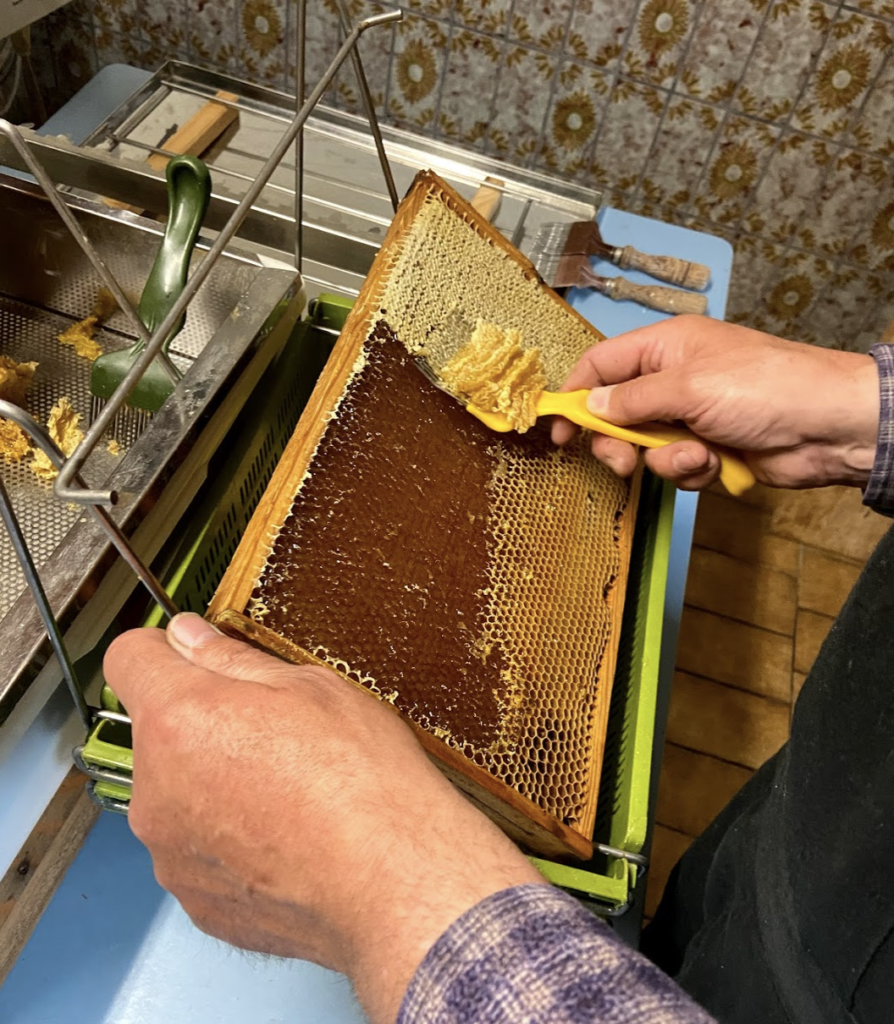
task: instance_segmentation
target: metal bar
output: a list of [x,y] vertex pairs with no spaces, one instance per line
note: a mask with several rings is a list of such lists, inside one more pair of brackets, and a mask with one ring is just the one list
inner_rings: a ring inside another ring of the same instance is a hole
[[36,180],[61,219],[125,314],[138,337],[145,343],[150,342],[150,334],[115,278],[108,269],[81,228],[65,201],[60,197],[54,183],[38,160],[33,155],[17,128],[7,121],[0,119],[0,135],[6,137]]
[[89,764],[84,760],[83,753],[86,745],[79,745],[72,750],[72,758],[75,765],[78,769],[92,779],[132,788],[133,784],[132,776],[125,774],[114,769],[103,768]]
[[[318,196],[313,196],[314,204],[325,209],[352,216],[367,222],[387,226],[391,223],[391,219],[369,213],[359,208],[328,200]],[[250,182],[254,181],[255,176],[234,170],[218,164],[208,164],[216,175],[221,175],[241,181]],[[126,144],[140,150],[171,158],[178,155],[169,150],[137,140],[127,139]],[[264,189],[273,192],[280,193],[287,197],[293,197],[295,193],[294,189],[269,180]],[[302,172],[305,182],[309,178],[331,184],[332,179],[306,169]],[[351,186],[351,190],[359,195],[379,199],[381,194]],[[227,151],[245,156],[251,156],[231,146]]]
[[[167,202],[165,178],[147,164],[120,161],[99,150],[77,149],[52,137],[43,137],[28,133],[27,146],[43,159],[46,167],[69,186],[112,197],[146,209],[163,210]],[[313,251],[315,260],[365,277],[378,251],[378,244],[366,237],[305,222],[304,231],[307,252]],[[291,254],[294,228],[293,214],[284,215],[255,205],[247,214],[240,231],[240,241]],[[204,225],[211,231],[221,231],[238,205],[237,199],[212,194]],[[28,166],[0,134],[0,163],[27,172]],[[109,209],[104,215],[115,220],[126,220],[134,215],[121,210]],[[9,179],[12,188],[36,188],[30,183]],[[82,200],[73,195],[69,201],[75,209]]]
[[649,858],[642,854],[632,853],[624,850],[599,843],[595,843],[594,847],[597,851],[605,855],[620,859],[637,866],[644,872],[648,869],[649,863]]
[[[371,133],[374,141],[380,164],[394,211],[396,212],[400,201],[384,143],[374,104],[359,49],[355,48],[351,53],[351,57],[364,105]],[[348,32],[350,28],[350,15],[345,0],[336,0],[342,31]]]
[[[98,504],[90,505],[91,511],[102,527],[123,559],[137,576],[157,603],[170,618],[180,611],[167,594],[156,577],[135,552],[127,539],[105,509]],[[55,468],[60,471],[66,463],[66,457],[46,429],[27,412],[7,401],[0,399],[0,417],[12,420],[20,426],[45,453]],[[81,477],[76,477],[75,481],[80,488],[87,489]]]
[[[304,146],[304,131],[302,126],[295,139],[295,184],[294,207],[295,229],[295,262],[298,272],[302,273],[303,241]],[[298,0],[296,12],[297,21],[296,44],[296,114],[300,112],[305,100],[306,78],[306,0]]]
[[139,378],[150,364],[197,291],[209,275],[217,259],[223,252],[263,189],[268,179],[289,149],[319,100],[364,31],[374,26],[399,20],[400,11],[388,11],[362,20],[352,29],[324,74],[311,93],[301,110],[279,141],[254,182],[246,192],[236,209],[144,350],[125,376],[113,398],[109,400],[98,418],[92,423],[80,445],[59,471],[53,490],[60,500],[93,505],[104,504],[110,500],[110,493],[73,486],[76,476]]
[[31,591],[61,667],[64,680],[85,728],[89,729],[91,722],[89,710],[77,679],[76,671],[68,653],[63,636],[42,584],[40,577],[15,513],[6,486],[0,476],[0,514],[11,540],[28,586]]
[[532,198],[528,198],[526,201],[516,226],[511,237],[511,244],[518,249],[524,237],[525,223],[532,206],[533,202]]
[[104,709],[97,709],[93,717],[97,720],[108,720],[119,724],[132,725],[131,718],[127,715],[122,713]]

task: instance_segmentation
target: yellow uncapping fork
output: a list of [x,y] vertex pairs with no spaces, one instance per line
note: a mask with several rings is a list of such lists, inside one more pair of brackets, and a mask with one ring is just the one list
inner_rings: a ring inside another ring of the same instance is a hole
[[[557,392],[543,391],[537,401],[536,408],[537,416],[561,415],[580,426],[598,433],[648,448],[658,448],[680,441],[697,440],[718,455],[721,464],[720,479],[731,496],[739,496],[755,484],[755,477],[741,457],[729,448],[707,442],[689,430],[659,423],[652,423],[629,427],[619,426],[592,414],[587,408],[586,401],[589,391],[585,389],[569,392]],[[503,413],[486,411],[467,401],[446,386],[435,370],[424,356],[415,356],[416,365],[430,382],[465,406],[466,410],[491,429],[500,432],[508,432],[513,429],[507,417]]]

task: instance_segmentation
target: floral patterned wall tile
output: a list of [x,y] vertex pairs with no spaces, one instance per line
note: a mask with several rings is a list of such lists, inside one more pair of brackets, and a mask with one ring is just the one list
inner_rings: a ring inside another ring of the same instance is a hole
[[834,272],[828,283],[803,319],[803,331],[812,335],[827,347],[850,349],[854,347],[864,325],[884,298],[886,289],[883,278],[873,275],[868,275],[851,267],[845,267]]
[[42,90],[48,90],[51,81],[55,89],[60,85],[71,94],[84,87],[100,68],[99,64],[92,21],[74,20],[61,9],[32,28],[32,46],[36,48],[43,46],[51,48],[54,55],[53,64],[45,65],[38,63],[36,72]]
[[833,138],[840,137],[850,125],[871,82],[880,70],[884,57],[894,43],[894,38],[884,22],[842,10],[831,27],[831,32],[793,119],[793,124],[803,130]]
[[693,200],[696,186],[702,176],[723,118],[717,109],[682,96],[675,96],[670,101],[644,170],[640,188],[654,202],[668,202],[679,208],[688,209]]
[[639,8],[636,18],[636,26],[621,64],[625,72],[635,78],[661,85],[669,85],[676,77],[697,17],[701,14],[701,6],[689,0],[645,0]]
[[[324,73],[337,51],[341,38],[339,31],[338,10],[334,0],[323,0],[323,3],[308,3],[306,14],[306,69],[305,74],[306,88],[311,89]],[[393,51],[394,25],[378,27],[364,34],[359,41],[359,48],[364,61],[365,74],[381,111],[384,106]],[[362,110],[356,78],[351,62],[347,60],[336,77],[335,82],[324,95],[323,102],[355,111]],[[297,34],[297,6],[289,0],[286,10],[284,56],[285,71],[283,89],[295,93],[295,73]],[[376,14],[388,9],[388,5],[362,0],[348,0],[349,15],[354,20]]]
[[763,20],[763,14],[739,0],[714,0],[706,10],[695,29],[680,75],[681,83],[685,92],[713,102],[723,102],[731,98],[751,53]]
[[758,238],[747,236],[736,241],[735,254],[727,310],[727,319],[737,323],[750,324],[760,309],[762,297],[767,289],[780,276],[784,247]]
[[850,132],[850,138],[855,145],[887,157],[894,157],[894,58],[892,49],[881,72],[872,85],[861,112]]
[[783,119],[792,111],[812,70],[830,28],[834,12],[815,0],[774,0],[732,100],[734,106],[745,114],[775,120]]
[[406,0],[399,5],[406,11],[421,13],[444,20],[449,20],[454,12],[455,0]]
[[151,44],[141,38],[135,38],[122,35],[103,28],[95,28],[95,44],[97,55],[102,54],[102,58],[97,60],[98,64],[115,63],[122,63],[138,66],[148,66],[148,57],[150,56]]
[[151,49],[147,55],[150,59],[157,53],[159,63],[163,62],[169,54],[183,52],[188,46],[187,22],[164,0],[149,0],[141,6],[139,14],[139,32],[151,45]]
[[285,58],[288,51],[286,44],[287,24],[287,9],[285,0],[247,0],[242,7],[238,21],[237,45],[242,56],[242,62],[251,80],[264,83],[280,89],[285,86],[286,78]]
[[[361,41],[367,76],[384,120],[550,173],[610,188],[614,201],[628,209],[729,237],[737,249],[729,309],[732,318],[827,345],[866,309],[865,320],[845,344],[866,347],[894,314],[894,0],[543,0],[403,0],[404,23],[369,31]],[[105,64],[121,61],[153,69],[169,57],[294,91],[295,0],[75,0],[34,27],[36,70],[53,110]],[[335,0],[308,2],[307,80],[318,80],[339,42]],[[360,97],[351,65],[344,66],[324,102],[359,112]],[[397,7],[395,0],[344,0],[353,19]]]
[[[807,317],[818,299],[830,285],[835,272],[832,261],[798,250],[789,249],[779,264],[780,274],[770,282],[761,300],[757,313],[766,317],[766,330],[788,337],[804,337],[809,333],[805,325]],[[816,339],[810,334],[810,340]]]
[[536,46],[551,52],[561,52],[566,43],[570,18],[574,5],[573,0],[554,0],[550,3],[534,4],[516,4],[509,19],[508,36],[511,40],[527,46]]
[[439,133],[446,138],[478,148],[483,147],[491,117],[502,55],[501,46],[491,37],[461,29],[455,30],[450,40],[445,79],[441,94],[438,122]]
[[612,91],[605,119],[597,137],[592,164],[592,174],[594,181],[603,186],[611,186],[621,191],[628,191],[635,188],[648,156],[668,98],[667,94],[651,86],[621,79]]
[[98,26],[108,31],[136,38],[140,35],[141,5],[140,0],[109,0],[108,3],[98,5],[95,9],[94,14]]
[[505,35],[509,19],[509,13],[512,6],[511,0],[455,0],[454,13],[454,18],[457,24],[482,32],[497,35]]
[[789,242],[803,222],[805,215],[812,210],[816,193],[826,176],[830,173],[839,147],[830,142],[811,138],[800,133],[786,131],[778,141],[755,193],[754,205],[744,221],[749,230],[770,235],[777,242]]
[[635,19],[632,15],[634,6],[629,0],[577,0],[570,27],[568,47],[578,60],[588,60],[604,68],[614,68],[618,66],[627,43],[635,27]]
[[[388,93],[396,26],[387,24],[362,35],[358,44],[366,79],[377,110],[384,110]],[[365,109],[353,64],[349,59],[338,74],[335,86],[335,97],[330,93],[326,100],[354,113],[364,113]],[[387,5],[361,0],[354,0],[358,10],[351,16],[356,18],[379,14],[388,9]],[[309,84],[313,85],[313,78],[309,78]],[[334,47],[339,40],[333,40]]]
[[524,166],[529,166],[537,152],[551,98],[551,84],[558,67],[556,60],[543,52],[510,45],[506,51],[495,99],[494,112],[487,135],[488,150],[497,156]]
[[894,0],[850,0],[846,6],[851,7],[855,7],[865,12],[885,18],[894,20]]
[[741,221],[756,191],[758,183],[780,133],[779,129],[765,123],[732,116],[724,123],[708,168],[698,185],[694,205],[700,217],[726,223]]
[[446,62],[448,32],[440,22],[411,15],[397,25],[395,50],[390,82],[387,112],[398,123],[424,129],[434,127],[439,94]]
[[238,55],[239,36],[238,32],[244,5],[240,0],[206,0],[201,9],[188,7],[188,42],[191,58],[194,62],[234,74],[239,74],[244,66]]
[[852,241],[846,256],[850,261],[859,266],[867,266],[879,271],[891,273],[894,269],[894,201],[890,186],[881,192],[880,198],[868,224],[863,230],[858,231]]
[[808,249],[832,256],[842,256],[860,242],[867,239],[880,195],[890,188],[891,170],[883,161],[854,150],[845,150],[834,160],[832,168],[817,193],[813,210],[797,233],[799,244]]
[[559,69],[555,91],[548,115],[536,164],[541,169],[561,173],[567,177],[587,180],[590,175],[590,153],[591,145],[603,120],[611,91],[611,79],[601,71],[566,61]]

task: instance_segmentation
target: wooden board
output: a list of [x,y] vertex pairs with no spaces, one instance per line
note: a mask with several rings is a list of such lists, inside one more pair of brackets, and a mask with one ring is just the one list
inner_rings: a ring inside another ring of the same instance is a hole
[[12,968],[100,812],[98,807],[90,801],[85,788],[85,776],[72,768],[0,883],[0,986]]

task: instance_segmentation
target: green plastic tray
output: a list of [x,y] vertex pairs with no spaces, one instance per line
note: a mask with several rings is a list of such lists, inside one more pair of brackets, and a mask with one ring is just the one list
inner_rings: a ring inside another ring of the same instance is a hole
[[[555,884],[592,901],[608,914],[623,911],[629,904],[643,858],[639,856],[646,840],[662,624],[674,503],[674,488],[647,473],[643,479],[609,719],[594,838],[599,847],[591,862],[575,868],[537,858],[533,862]],[[237,438],[225,445],[226,455],[174,555],[164,584],[177,605],[184,610],[204,612],[285,447],[351,304],[335,296],[320,296],[246,406]],[[132,767],[132,751],[107,742],[103,722],[93,728],[83,751],[84,761],[102,768],[116,767],[128,775]],[[96,782],[96,797],[126,801],[129,791],[110,783]],[[121,710],[112,692],[105,686],[101,703],[110,710]],[[143,624],[160,625],[163,613],[155,607]]]

